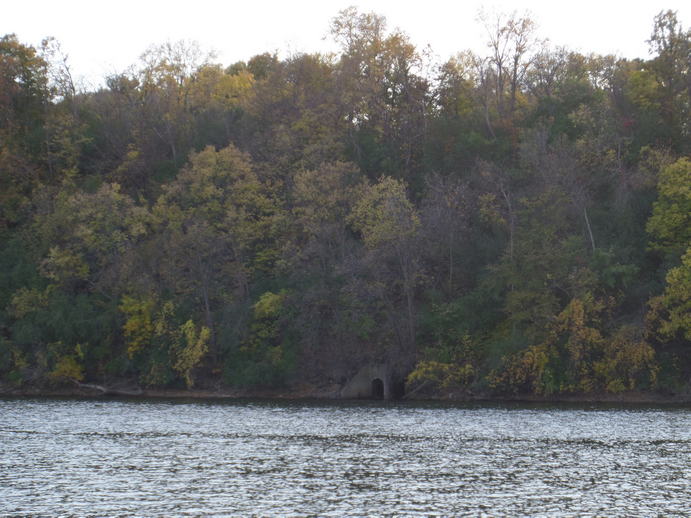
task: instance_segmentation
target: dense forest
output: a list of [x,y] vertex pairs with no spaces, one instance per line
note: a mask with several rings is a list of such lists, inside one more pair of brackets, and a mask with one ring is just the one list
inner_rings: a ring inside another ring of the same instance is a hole
[[483,18],[488,37],[486,55],[465,51],[438,65],[402,32],[388,29],[384,17],[349,8],[332,19],[329,32],[340,50],[333,54],[297,54],[282,60],[268,52],[225,67],[191,43],[169,43],[147,50],[128,71],[107,78],[102,87],[85,91],[75,84],[69,62],[54,39],[33,48],[9,34],[0,39],[0,381],[7,388],[126,382],[136,387],[257,389],[341,384],[365,364],[386,363],[406,378],[407,390],[424,394],[553,395],[654,391],[670,394],[691,391],[691,34],[669,10],[652,19],[648,60],[581,54],[543,42],[532,19],[518,14]]

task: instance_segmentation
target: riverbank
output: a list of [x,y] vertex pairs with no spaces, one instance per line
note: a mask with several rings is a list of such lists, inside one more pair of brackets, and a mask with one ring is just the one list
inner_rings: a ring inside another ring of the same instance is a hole
[[[197,399],[201,400],[228,399],[322,400],[344,400],[340,396],[340,385],[332,385],[319,387],[306,384],[280,389],[240,389],[224,388],[216,390],[202,389],[143,389],[137,392],[112,390],[105,392],[89,386],[37,387],[11,387],[0,383],[0,397],[66,397],[89,398],[123,397],[135,399]],[[475,394],[445,394],[404,397],[403,400],[414,401],[483,402],[565,403],[585,404],[592,403],[617,404],[674,404],[691,405],[691,393],[666,394],[630,391],[619,393],[554,395],[544,396],[529,394],[505,395]]]

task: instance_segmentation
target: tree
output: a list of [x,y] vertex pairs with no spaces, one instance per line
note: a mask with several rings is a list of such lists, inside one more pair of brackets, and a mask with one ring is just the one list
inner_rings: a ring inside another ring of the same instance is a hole
[[601,391],[614,393],[641,388],[650,388],[655,386],[659,369],[654,349],[642,338],[635,326],[624,326],[608,337],[604,331],[607,323],[603,318],[611,307],[611,301],[595,299],[590,293],[571,300],[549,325],[546,339],[540,344],[529,347],[511,358],[501,372],[490,374],[493,386],[514,391],[527,390],[546,395],[562,393],[591,393]]
[[211,333],[212,354],[217,354],[216,327],[214,320],[214,308],[222,299],[235,296],[246,297],[248,293],[248,280],[253,273],[269,270],[278,256],[276,242],[282,219],[281,208],[258,178],[249,158],[232,145],[219,151],[209,148],[191,156],[189,165],[180,172],[174,181],[166,185],[153,210],[158,229],[157,241],[164,252],[161,273],[169,289],[183,297],[192,297],[200,302],[205,324]]
[[193,387],[194,383],[193,370],[201,361],[208,349],[207,343],[211,334],[208,328],[202,326],[198,331],[192,320],[188,320],[179,328],[175,350],[175,361],[173,368],[181,374],[188,389]]
[[658,80],[661,97],[661,105],[666,122],[674,131],[670,144],[681,153],[687,152],[691,149],[688,144],[690,135],[687,122],[691,116],[691,85],[688,79],[691,75],[691,61],[688,56],[691,51],[691,30],[685,30],[679,21],[675,12],[669,10],[660,12],[655,18],[653,33],[648,41],[651,53],[657,54],[649,65]]
[[420,223],[418,212],[408,198],[405,185],[402,181],[387,177],[381,177],[377,183],[368,188],[357,202],[349,216],[349,220],[354,229],[361,233],[365,245],[372,255],[376,269],[375,277],[383,293],[390,290],[386,288],[392,280],[403,295],[405,311],[404,325],[407,332],[399,345],[404,353],[414,351],[416,322],[415,305],[415,289],[421,273],[419,261],[419,251],[416,246]]
[[659,337],[664,341],[668,341],[676,339],[691,341],[691,247],[689,247],[681,260],[681,266],[670,269],[666,277],[666,285],[663,294],[650,300],[651,310],[648,319],[658,327],[657,332]]
[[466,52],[452,58],[442,66],[436,79],[437,85],[432,92],[434,101],[433,111],[434,115],[429,118],[427,138],[425,142],[424,157],[425,168],[443,175],[466,175],[471,170],[479,156],[486,156],[491,147],[490,140],[494,134],[489,118],[489,105],[485,102],[484,91],[479,85],[481,70],[477,70],[478,63],[473,54]]
[[5,35],[0,40],[0,228],[13,226],[23,219],[34,189],[46,179],[40,166],[43,157],[44,125],[47,109],[52,97],[48,85],[48,65],[33,47],[22,45],[14,35]]
[[344,274],[362,254],[362,247],[348,223],[348,217],[368,185],[356,165],[345,162],[323,163],[313,170],[299,171],[294,177],[290,196],[294,226],[293,240],[290,245],[288,271],[291,292],[285,303],[293,309],[292,327],[300,336],[301,354],[305,371],[319,379],[328,374],[336,378],[358,353],[360,339],[350,333],[346,324],[350,307],[344,294],[346,282]]
[[661,170],[658,181],[658,199],[653,205],[653,213],[649,220],[646,228],[653,240],[650,246],[664,252],[676,260],[681,255],[691,242],[691,161],[686,158],[682,158]]
[[57,195],[52,213],[37,215],[35,229],[43,241],[44,255],[39,268],[42,274],[54,284],[69,289],[95,291],[111,297],[123,280],[130,278],[127,274],[129,256],[149,230],[150,219],[147,209],[136,205],[130,197],[120,192],[119,185],[105,183],[94,193],[79,191],[72,193],[63,191]]
[[191,143],[191,116],[190,95],[195,79],[195,74],[200,67],[208,64],[211,56],[205,55],[196,43],[179,41],[174,43],[168,43],[148,49],[141,57],[142,66],[137,76],[140,88],[145,127],[151,131],[167,146],[170,159],[175,163],[185,157]]
[[294,179],[294,203],[293,212],[305,233],[310,237],[329,247],[333,251],[329,255],[336,258],[344,256],[347,236],[347,217],[353,207],[360,192],[365,186],[360,171],[353,164],[341,162],[322,164],[318,169],[301,171],[297,173]]
[[[490,19],[490,15],[481,12],[479,17],[484,25],[489,37],[487,44],[490,50],[489,62],[492,68],[492,83],[498,112],[500,117],[512,116],[516,108],[517,95],[530,64],[530,53],[536,42],[534,37],[535,23],[526,15],[519,17],[515,12],[508,16],[496,15]],[[508,109],[504,106],[508,96]]]
[[691,369],[691,351],[688,346],[691,334],[691,162],[686,157],[662,169],[658,184],[658,199],[653,205],[653,213],[648,222],[647,229],[653,239],[651,246],[663,252],[667,258],[667,263],[673,265],[666,274],[663,294],[650,298],[647,317],[649,334],[664,355],[673,359],[676,364],[673,369],[680,380],[686,379]]
[[341,47],[341,55],[337,67],[339,104],[340,116],[348,121],[348,136],[353,159],[365,173],[371,176],[382,173],[399,176],[409,181],[420,160],[421,148],[419,144],[425,135],[429,102],[428,83],[419,73],[423,68],[423,58],[400,30],[387,35],[385,18],[372,13],[360,13],[352,7],[342,11],[331,22],[331,34]]
[[209,145],[213,145],[218,149],[228,146],[233,139],[237,137],[238,127],[241,120],[256,93],[256,81],[254,77],[249,71],[245,70],[232,74],[223,71],[222,67],[217,64],[204,64],[197,69],[191,79],[188,103],[189,109],[193,118],[193,145],[197,150]]
[[290,341],[285,334],[286,300],[287,294],[284,290],[277,293],[268,291],[261,294],[259,298],[252,306],[252,323],[250,327],[250,332],[237,352],[232,358],[227,376],[233,384],[244,386],[278,386],[285,383],[292,366],[292,353]]
[[421,237],[425,245],[422,254],[428,261],[429,266],[426,271],[435,273],[434,277],[445,287],[447,295],[457,294],[458,285],[456,277],[462,268],[457,267],[464,252],[469,224],[471,205],[469,187],[454,177],[442,177],[438,175],[430,176],[427,181],[427,190],[421,204],[420,216],[421,224]]

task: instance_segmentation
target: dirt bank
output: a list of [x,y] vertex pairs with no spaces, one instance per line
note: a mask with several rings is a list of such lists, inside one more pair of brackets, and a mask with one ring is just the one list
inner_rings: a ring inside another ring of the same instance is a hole
[[[279,389],[242,389],[222,388],[217,390],[201,389],[143,389],[136,392],[128,391],[119,392],[115,391],[105,393],[97,389],[86,387],[69,386],[48,388],[44,387],[16,387],[0,384],[0,397],[73,397],[88,398],[125,397],[135,399],[159,398],[164,399],[223,399],[336,400],[340,399],[340,385],[317,386],[305,384]],[[650,392],[626,392],[615,394],[583,394],[548,396],[540,396],[527,394],[519,395],[461,394],[442,394],[405,398],[403,400],[412,401],[486,402],[491,403],[511,402],[538,403],[595,403],[618,404],[672,404],[691,405],[691,394],[666,394]]]

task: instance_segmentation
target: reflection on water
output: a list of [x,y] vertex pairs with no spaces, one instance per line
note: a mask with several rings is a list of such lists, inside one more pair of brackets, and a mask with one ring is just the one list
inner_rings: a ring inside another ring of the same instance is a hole
[[215,403],[143,401],[19,400],[0,400],[0,516],[27,515],[125,516],[274,515],[323,516],[368,515],[481,516],[556,515],[687,516],[691,507],[691,410],[680,408],[601,408],[501,406],[379,405],[237,402]]

